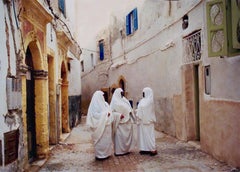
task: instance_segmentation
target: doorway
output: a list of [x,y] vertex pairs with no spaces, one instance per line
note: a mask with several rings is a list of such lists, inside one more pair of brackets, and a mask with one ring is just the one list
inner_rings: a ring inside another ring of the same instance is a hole
[[125,92],[125,83],[123,79],[120,79],[119,83],[119,87],[122,88],[123,92]]
[[27,105],[26,109],[27,121],[27,133],[28,151],[28,159],[30,163],[34,161],[35,158],[36,160],[36,133],[35,114],[35,86],[34,73],[34,69],[31,51],[30,50],[28,46],[26,54],[25,62],[28,67],[26,82],[26,93]]
[[194,65],[194,97],[195,101],[194,99],[195,105],[195,124],[196,140],[199,141],[200,141],[200,119],[199,104],[200,100],[199,102],[199,65],[197,64],[198,65]]

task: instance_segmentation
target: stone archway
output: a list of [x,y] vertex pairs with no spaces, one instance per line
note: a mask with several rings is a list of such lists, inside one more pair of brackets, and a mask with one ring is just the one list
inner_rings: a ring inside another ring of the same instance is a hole
[[[48,79],[46,51],[46,24],[52,21],[52,17],[45,9],[40,2],[36,1],[27,1],[23,0],[19,5],[19,9],[23,9],[18,17],[19,19],[22,39],[22,43],[23,43],[21,47],[22,51],[20,55],[23,57],[19,63],[19,71],[21,72],[22,86],[22,108],[23,128],[23,132],[24,158],[24,167],[27,167],[29,163],[28,154],[28,142],[27,137],[29,137],[27,130],[27,117],[29,117],[27,113],[27,107],[32,106],[33,111],[35,115],[35,131],[36,133],[35,138],[36,146],[35,150],[36,158],[44,158],[48,156],[49,150],[49,140],[48,117]],[[29,95],[34,96],[33,103],[32,105],[27,99],[27,80],[29,68],[29,65],[32,66],[31,77],[32,75],[32,83],[34,87]],[[28,62],[26,64],[27,52],[28,50],[31,54],[31,58],[32,64]]]
[[[23,95],[23,107],[23,112],[26,112],[26,121],[24,126],[26,129],[26,135],[28,139],[26,145],[28,146],[27,150],[28,158],[29,162],[30,162],[37,158],[41,158],[46,157],[49,151],[48,124],[48,106],[47,108],[48,101],[47,94],[48,96],[47,79],[48,72],[44,68],[43,62],[44,62],[40,47],[38,41],[34,40],[34,41],[29,42],[26,52],[25,61],[27,72],[25,77],[25,81],[23,80],[26,84],[24,84],[22,89]],[[30,129],[28,128],[30,123],[35,123],[35,124],[30,125]]]

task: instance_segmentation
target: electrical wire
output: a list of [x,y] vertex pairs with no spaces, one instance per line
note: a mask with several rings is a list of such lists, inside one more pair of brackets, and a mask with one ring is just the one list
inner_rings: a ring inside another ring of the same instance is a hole
[[63,25],[61,25],[67,29],[67,34],[68,32],[72,40],[77,46],[79,50],[79,53],[82,54],[82,51],[79,44],[77,42],[73,37],[71,32],[69,28],[65,22],[57,15],[56,16],[56,12],[55,14],[52,7],[51,8],[50,0],[46,0],[47,2],[48,7],[51,12],[51,13],[54,17],[56,19],[60,21]]

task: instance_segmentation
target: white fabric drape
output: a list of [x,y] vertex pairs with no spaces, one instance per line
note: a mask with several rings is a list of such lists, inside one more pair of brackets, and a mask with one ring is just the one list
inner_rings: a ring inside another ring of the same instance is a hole
[[[131,121],[130,112],[132,116],[133,114],[133,110],[129,102],[126,98],[121,96],[121,92],[124,91],[120,88],[117,88],[114,92],[110,105],[111,108],[114,116],[114,123],[113,127],[114,135],[114,150],[116,155],[121,155],[130,152],[132,148],[133,148],[136,141],[134,141],[133,128],[132,119]],[[123,118],[121,120],[121,116],[122,114]]]
[[147,87],[143,89],[143,94],[144,92],[145,97],[142,98],[139,103],[138,106],[136,115],[138,120],[138,139],[139,149],[142,151],[152,151],[156,150],[155,143],[154,123],[155,121],[156,123],[156,118],[154,109],[154,105],[153,92],[151,88]]
[[155,122],[156,122],[156,118],[155,114],[154,105],[153,92],[151,88],[147,87],[143,89],[143,94],[144,92],[145,97],[143,97],[140,101],[138,105],[137,112],[137,116],[141,121],[144,124],[149,124]]
[[92,137],[94,143],[95,151],[95,156],[98,158],[105,158],[111,155],[112,141],[112,131],[111,124],[113,120],[113,116],[110,108],[107,102],[105,102],[103,95],[104,93],[101,91],[96,91],[93,96],[89,106],[88,111],[86,122],[87,125],[93,130]]

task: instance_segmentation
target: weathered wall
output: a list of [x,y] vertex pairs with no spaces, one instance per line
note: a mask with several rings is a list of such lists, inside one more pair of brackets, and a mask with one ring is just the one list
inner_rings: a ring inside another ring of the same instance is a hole
[[69,124],[71,129],[77,125],[80,122],[81,118],[81,96],[69,96]]
[[108,82],[107,80],[109,76],[108,71],[109,66],[110,68],[110,62],[106,60],[105,63],[100,64],[96,66],[95,65],[95,70],[92,71],[92,72],[82,75],[81,82],[83,83],[82,86],[82,105],[81,103],[82,109],[82,113],[86,115],[87,114],[87,110],[93,94],[96,90],[100,90],[101,88],[105,88],[109,87]]
[[[107,29],[110,34],[101,35],[104,37],[111,35],[110,42],[112,57],[112,63],[105,79],[105,84],[98,83],[98,77],[97,73],[102,70],[96,66],[84,74],[82,79],[84,91],[89,95],[85,98],[88,99],[84,104],[86,108],[94,91],[103,87],[110,87],[114,85],[118,85],[119,77],[125,77],[126,85],[127,98],[133,100],[134,108],[136,108],[136,104],[142,96],[142,89],[147,86],[151,87],[154,91],[155,109],[157,117],[156,128],[185,141],[192,140],[197,140],[197,120],[195,114],[199,104],[200,142],[203,150],[217,158],[235,166],[239,166],[240,155],[237,146],[239,143],[239,128],[237,125],[238,121],[240,93],[239,91],[240,73],[239,67],[240,61],[240,56],[228,58],[208,57],[207,31],[206,12],[206,1],[194,0],[192,1],[144,1],[145,3],[136,4],[138,11],[139,26],[137,31],[131,35],[125,36],[125,17],[131,11],[133,7],[129,5],[128,11],[125,11],[124,15],[117,13],[112,18],[110,25]],[[184,45],[183,41],[185,37],[198,30],[201,30],[201,58],[199,61],[187,63],[183,61],[184,53]],[[208,65],[211,67],[211,94],[206,96],[205,92],[204,67]],[[194,65],[198,65],[198,93],[195,93],[194,85],[196,77],[194,74]],[[182,30],[182,18],[187,13],[189,20],[189,25],[187,29]],[[108,68],[109,64],[100,63],[103,67]],[[195,96],[199,95],[199,103],[198,105]]]
[[69,95],[72,96],[77,95],[81,95],[81,78],[80,65],[80,61],[77,59],[75,58],[69,61],[70,65],[70,69],[68,77],[69,81]]
[[[0,31],[0,47],[1,51],[0,60],[0,100],[1,104],[0,109],[0,139],[2,144],[0,145],[2,152],[0,153],[0,157],[2,165],[0,167],[0,171],[16,171],[23,166],[22,162],[15,161],[12,163],[4,166],[4,160],[6,163],[5,154],[5,150],[8,145],[3,144],[5,140],[4,133],[11,131],[13,131],[19,128],[19,138],[20,136],[18,148],[17,154],[18,152],[18,158],[21,159],[24,157],[23,147],[23,143],[22,141],[23,137],[22,132],[23,132],[22,123],[22,114],[19,107],[12,111],[8,111],[8,106],[7,101],[9,98],[6,93],[7,87],[7,77],[18,77],[16,72],[17,64],[17,55],[19,52],[19,46],[20,40],[18,36],[18,32],[13,11],[13,6],[3,2],[5,1],[0,1],[0,22],[1,26]],[[21,101],[21,99],[16,100],[18,98],[14,97],[13,100]]]
[[210,100],[204,99],[202,103],[201,114],[201,148],[205,151],[212,154],[213,156],[222,161],[228,162],[230,164],[234,166],[240,166],[240,161],[239,159],[240,155],[240,151],[239,147],[240,143],[240,137],[239,133],[240,129],[240,124],[239,126],[240,120],[239,116],[240,108],[240,103],[231,101],[223,100]]

